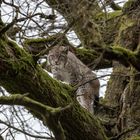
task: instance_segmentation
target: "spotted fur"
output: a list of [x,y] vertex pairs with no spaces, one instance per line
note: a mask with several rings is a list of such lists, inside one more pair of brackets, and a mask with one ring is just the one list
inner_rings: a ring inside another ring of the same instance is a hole
[[98,105],[97,104],[99,97],[99,89],[100,85],[99,81],[96,76],[96,74],[92,72],[89,68],[78,59],[73,53],[68,50],[68,47],[64,46],[55,46],[54,48],[49,51],[48,58],[48,62],[51,68],[51,71],[54,77],[55,78],[62,81],[66,82],[69,84],[73,85],[78,86],[76,93],[77,100],[80,104],[83,107],[93,114],[94,111],[94,105]]

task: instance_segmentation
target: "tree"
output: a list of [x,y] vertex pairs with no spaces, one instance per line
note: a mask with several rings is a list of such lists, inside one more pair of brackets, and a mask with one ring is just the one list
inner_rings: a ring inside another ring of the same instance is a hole
[[[12,1],[1,0],[1,8],[5,5],[14,8],[13,19],[10,23],[4,23],[3,19],[3,15],[1,12],[0,29],[0,85],[8,91],[11,96],[0,96],[0,104],[11,105],[19,105],[23,106],[36,118],[43,122],[44,126],[48,127],[53,133],[56,140],[87,140],[126,139],[134,140],[135,139],[140,139],[140,121],[139,116],[140,112],[139,95],[140,87],[139,77],[140,65],[139,66],[140,58],[140,27],[139,23],[140,15],[140,4],[139,0],[130,0],[121,7],[115,2],[112,0],[98,1],[94,0],[90,1],[84,0],[69,0],[65,1],[59,0],[43,0],[39,2],[35,0],[29,1],[34,3],[35,7],[34,11],[30,11],[30,6],[28,1]],[[47,72],[38,64],[38,60],[46,54],[47,54],[49,47],[53,46],[54,44],[69,45],[77,57],[92,69],[114,68],[107,86],[105,97],[100,103],[96,110],[95,115],[92,115],[80,106],[75,99],[75,88],[57,81],[49,76]],[[67,33],[72,29],[76,34],[80,42],[83,49],[75,48],[69,42],[66,37]],[[42,13],[35,10],[42,5],[47,5],[43,8],[51,7],[51,14]],[[43,38],[33,39],[33,33],[32,35],[32,39],[26,39],[29,37],[31,30],[37,30],[38,36],[39,37],[43,36]],[[14,41],[9,38],[11,37],[23,45],[23,49]],[[59,24],[60,22],[60,18],[66,19],[60,25],[56,24],[58,20]],[[21,10],[25,5],[25,10]],[[109,11],[110,7],[113,11]],[[56,18],[59,14],[59,19]],[[55,33],[59,31],[56,35]]]

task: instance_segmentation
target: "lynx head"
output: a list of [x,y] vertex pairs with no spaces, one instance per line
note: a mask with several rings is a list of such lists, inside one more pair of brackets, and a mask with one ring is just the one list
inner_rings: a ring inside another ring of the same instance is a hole
[[68,47],[69,46],[55,46],[49,51],[48,56],[48,61],[51,66],[55,66],[64,67],[67,61]]

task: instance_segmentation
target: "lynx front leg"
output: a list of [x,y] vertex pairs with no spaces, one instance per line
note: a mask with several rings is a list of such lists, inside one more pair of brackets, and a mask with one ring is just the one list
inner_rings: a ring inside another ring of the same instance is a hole
[[82,94],[81,96],[77,96],[77,100],[82,107],[86,109],[91,113],[94,114],[93,105],[93,101],[92,101],[88,99],[86,98],[88,97],[84,97]]
[[91,91],[91,86],[90,88],[88,83],[84,85],[79,87],[77,91],[77,100],[82,107],[86,109],[91,113],[94,114],[93,104],[94,100],[94,95],[91,93],[94,91]]

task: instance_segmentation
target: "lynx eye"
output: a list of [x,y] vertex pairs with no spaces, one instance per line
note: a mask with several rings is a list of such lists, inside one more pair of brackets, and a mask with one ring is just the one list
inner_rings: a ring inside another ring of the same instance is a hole
[[52,65],[55,57],[54,55],[50,55],[48,59],[49,59],[50,64]]
[[65,60],[65,55],[64,57],[63,55],[59,57],[59,60]]
[[50,60],[54,59],[54,55],[50,55],[49,57],[49,61]]

